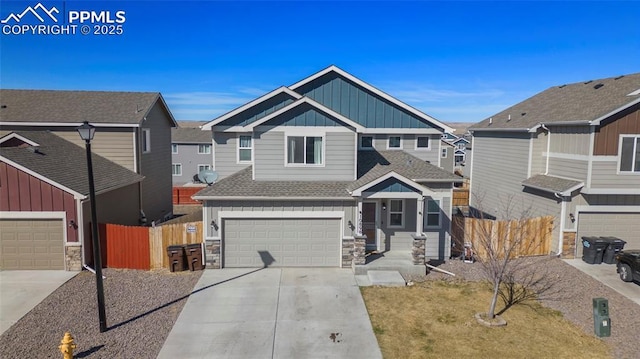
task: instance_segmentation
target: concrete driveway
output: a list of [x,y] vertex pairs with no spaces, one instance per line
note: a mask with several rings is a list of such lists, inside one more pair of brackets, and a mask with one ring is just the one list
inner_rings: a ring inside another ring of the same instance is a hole
[[623,282],[616,271],[616,264],[589,264],[579,259],[568,259],[564,261],[569,264],[594,278],[628,298],[634,302],[640,305],[640,286],[634,282]]
[[282,269],[242,269],[205,270],[163,346],[158,358],[382,358],[367,312],[353,273],[347,269],[290,268]]
[[67,281],[80,272],[76,272],[57,270],[37,270],[23,271],[18,270],[14,271],[0,271],[0,335],[8,329],[50,294]]

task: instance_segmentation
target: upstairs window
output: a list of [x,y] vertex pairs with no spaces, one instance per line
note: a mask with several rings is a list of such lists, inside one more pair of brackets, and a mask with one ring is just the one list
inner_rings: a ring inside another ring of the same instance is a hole
[[371,136],[362,136],[360,139],[360,148],[363,149],[373,149],[373,137]]
[[323,137],[303,136],[287,136],[287,164],[323,165]]
[[199,173],[205,170],[209,170],[211,169],[211,165],[207,164],[199,164],[197,167],[197,169],[198,173]]
[[401,136],[389,136],[388,141],[388,149],[401,149],[402,147]]
[[201,144],[199,145],[198,146],[198,154],[210,154],[211,152],[211,145],[209,144]]
[[446,158],[448,155],[448,147],[447,149],[446,147],[441,149],[441,156],[442,158]]
[[241,135],[238,139],[238,163],[250,163],[252,160],[252,137],[249,135]]
[[640,136],[622,136],[621,139],[620,162],[620,172],[633,172],[640,173]]
[[151,130],[147,128],[143,128],[142,131],[142,152],[145,153],[149,153],[151,150],[150,143],[151,141],[150,136],[150,132]]
[[173,163],[172,166],[172,175],[175,176],[181,176],[182,174],[182,165],[179,163]]
[[416,142],[416,149],[420,149],[422,150],[429,149],[430,147],[430,138],[427,136],[418,136]]
[[176,144],[172,144],[171,146],[172,154],[178,154],[178,145]]

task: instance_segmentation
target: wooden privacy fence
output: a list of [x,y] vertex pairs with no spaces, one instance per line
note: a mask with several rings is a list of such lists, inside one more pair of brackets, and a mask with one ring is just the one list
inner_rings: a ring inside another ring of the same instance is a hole
[[173,187],[173,205],[197,204],[201,204],[201,202],[192,199],[191,196],[203,189],[205,187]]
[[165,268],[169,269],[168,257],[166,251],[167,246],[172,245],[203,243],[202,221],[197,222],[182,223],[152,227],[127,226],[112,224],[99,224],[103,251],[103,265],[110,268],[141,269],[145,270]]
[[471,244],[476,256],[482,259],[487,258],[489,248],[501,258],[511,247],[510,257],[514,258],[526,256],[546,255],[550,253],[553,227],[553,216],[548,216],[517,220],[500,221],[484,219],[468,218],[461,216],[454,216],[452,224],[452,234],[454,242],[454,248],[460,251],[466,242]]
[[469,206],[469,189],[459,188],[454,188],[453,191],[452,205],[455,206]]

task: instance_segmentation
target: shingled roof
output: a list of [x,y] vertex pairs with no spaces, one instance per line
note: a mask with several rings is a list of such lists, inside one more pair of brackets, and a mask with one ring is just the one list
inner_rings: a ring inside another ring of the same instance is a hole
[[0,93],[0,124],[11,123],[65,123],[77,124],[87,121],[93,124],[123,124],[136,125],[142,122],[149,111],[158,100],[164,102],[160,93],[156,92],[122,92],[88,91],[31,90],[12,90],[2,89]]
[[212,136],[211,131],[204,131],[199,128],[180,128],[172,128],[172,137],[171,139],[172,143],[196,143],[200,144],[204,143],[208,144],[212,143]]
[[564,196],[569,196],[574,191],[584,186],[584,182],[578,180],[570,179],[547,175],[536,175],[523,181],[522,184],[526,187],[534,188],[543,191],[553,193],[558,193]]
[[462,180],[462,177],[425,162],[403,151],[359,151],[358,156],[358,180],[354,181],[256,181],[252,179],[252,167],[249,167],[221,180],[197,193],[194,198],[198,199],[219,198],[236,198],[240,199],[273,197],[290,198],[326,198],[347,199],[352,198],[350,193],[355,189],[365,185],[392,171],[409,179],[424,182],[453,182]]
[[[89,194],[88,176],[85,149],[47,131],[16,131],[15,133],[38,144],[40,146],[14,147],[0,147],[0,156],[71,190],[85,196]],[[142,181],[144,177],[121,166],[105,158],[93,153],[92,160],[96,193],[100,193]]]
[[542,123],[549,124],[556,122],[581,122],[587,125],[591,121],[597,120],[613,112],[640,102],[640,73],[587,81],[565,85],[555,86],[504,110],[470,127],[469,130],[527,130],[531,129]]

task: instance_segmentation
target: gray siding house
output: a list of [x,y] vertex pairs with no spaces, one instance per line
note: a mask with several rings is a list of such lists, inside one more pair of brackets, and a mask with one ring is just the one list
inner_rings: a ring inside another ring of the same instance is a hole
[[156,92],[113,92],[89,91],[23,90],[4,90],[0,91],[0,126],[4,130],[47,130],[72,143],[84,147],[84,142],[79,136],[76,129],[83,121],[87,121],[96,127],[96,133],[92,143],[92,151],[144,177],[139,186],[137,205],[139,221],[149,223],[169,218],[173,215],[171,164],[171,128],[177,125],[161,94]]
[[365,251],[382,253],[399,252],[407,254],[407,264],[424,266],[424,259],[444,259],[449,257],[452,186],[462,178],[441,168],[441,136],[449,127],[334,66],[331,66],[288,87],[281,87],[203,125],[203,130],[212,131],[214,168],[220,177],[216,183],[198,192],[193,198],[204,202],[203,212],[209,264],[218,267],[306,266],[351,267],[365,264]]
[[472,194],[471,205],[497,217],[504,216],[505,201],[510,201],[521,208],[530,208],[533,215],[551,215],[556,218],[552,251],[565,257],[582,256],[582,236],[615,236],[627,241],[627,248],[640,248],[640,142],[640,74],[628,75],[552,87],[471,127],[473,149],[471,190]]
[[172,172],[173,186],[182,186],[186,184],[198,183],[197,175],[200,171],[213,168],[212,135],[210,131],[203,131],[199,128],[189,127],[178,127],[172,129],[171,152],[172,150]]

